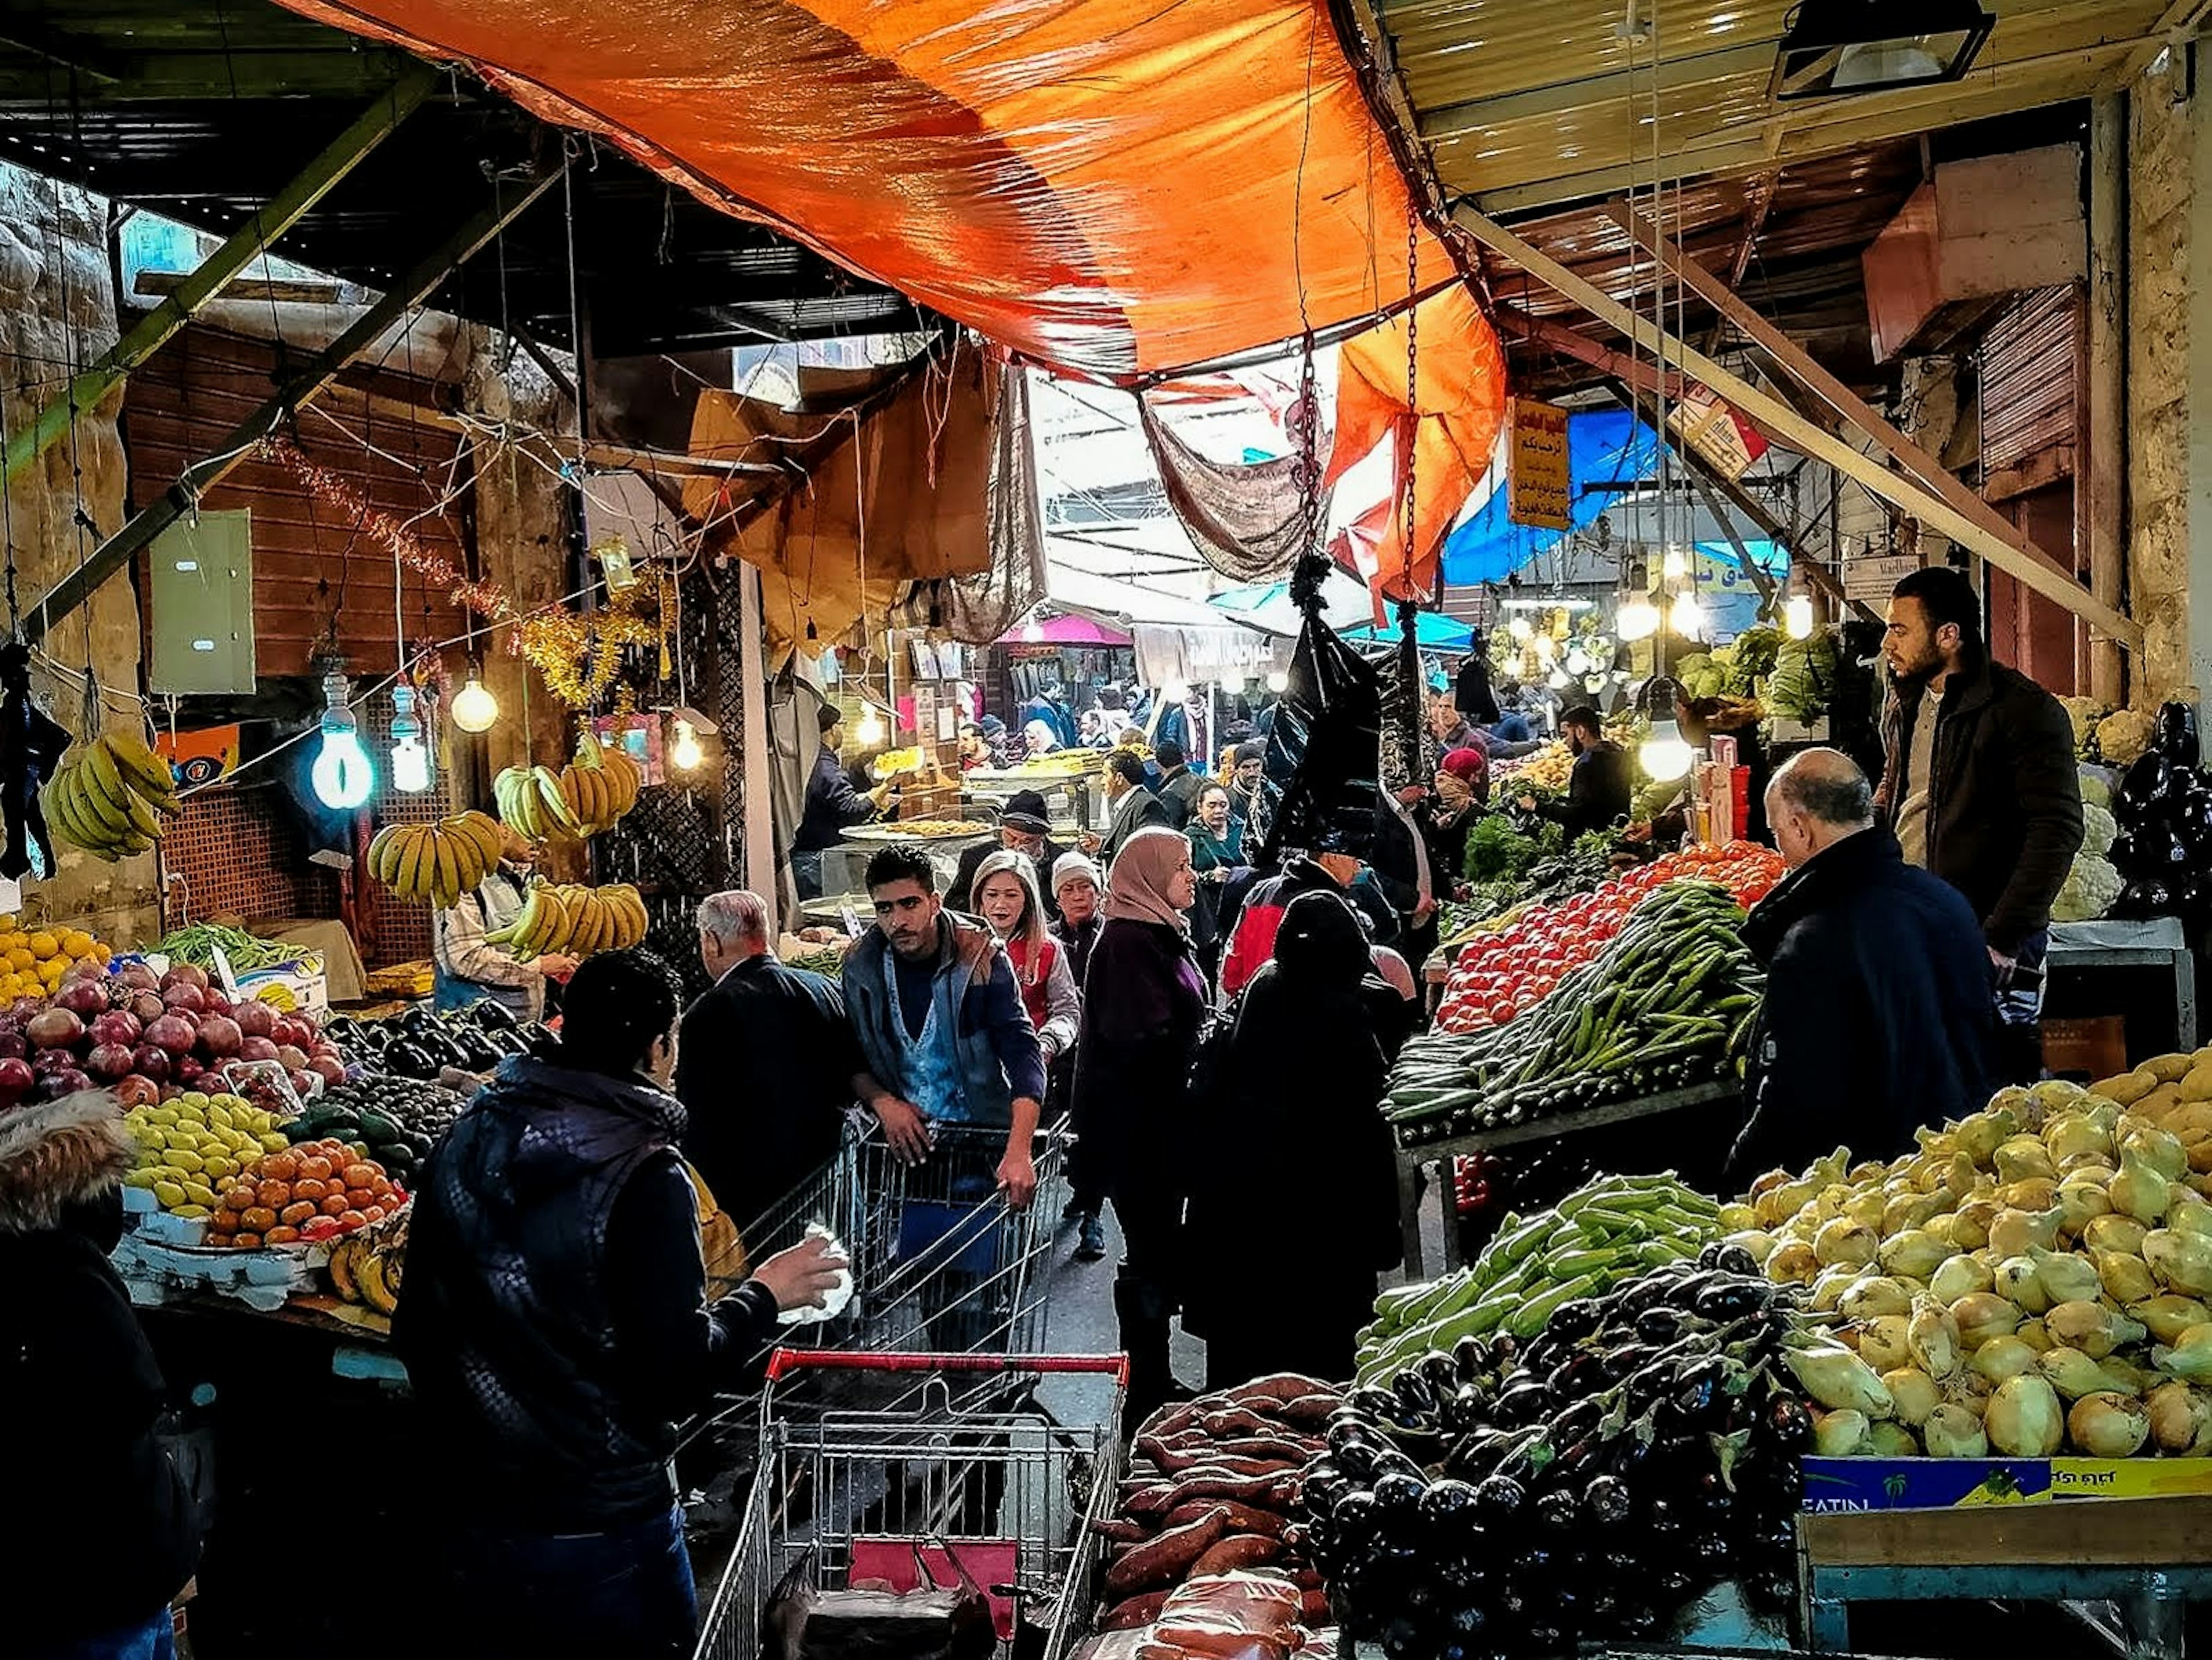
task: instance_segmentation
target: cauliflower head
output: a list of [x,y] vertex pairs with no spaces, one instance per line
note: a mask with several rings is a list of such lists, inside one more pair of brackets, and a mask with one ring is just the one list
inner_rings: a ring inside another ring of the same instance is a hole
[[2063,921],[2087,921],[2103,915],[2118,897],[2124,884],[2118,871],[2107,860],[2084,849],[2075,858],[2052,907],[2052,920]]

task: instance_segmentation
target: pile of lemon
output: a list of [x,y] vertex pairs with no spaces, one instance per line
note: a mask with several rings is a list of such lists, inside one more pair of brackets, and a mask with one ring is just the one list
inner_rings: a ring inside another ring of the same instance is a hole
[[151,1190],[162,1208],[185,1219],[204,1219],[213,1213],[218,1191],[264,1152],[284,1152],[289,1140],[276,1128],[276,1116],[237,1095],[191,1091],[161,1105],[133,1107],[124,1116],[138,1147],[135,1166],[125,1177],[126,1184]]
[[46,995],[54,991],[74,966],[87,960],[104,966],[112,957],[112,948],[81,928],[42,927],[26,932],[15,915],[0,915],[0,1000]]

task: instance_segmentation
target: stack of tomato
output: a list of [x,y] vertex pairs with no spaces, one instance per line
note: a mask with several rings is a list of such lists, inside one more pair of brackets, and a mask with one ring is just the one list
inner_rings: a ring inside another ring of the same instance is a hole
[[1618,931],[1637,903],[1661,885],[1677,879],[1703,878],[1723,885],[1747,909],[1768,892],[1784,871],[1783,860],[1774,851],[1740,840],[1719,848],[1696,847],[1662,855],[1583,895],[1526,911],[1510,927],[1471,939],[1455,962],[1437,1020],[1438,1031],[1462,1035],[1511,1019],[1548,994],[1564,975],[1595,957]]

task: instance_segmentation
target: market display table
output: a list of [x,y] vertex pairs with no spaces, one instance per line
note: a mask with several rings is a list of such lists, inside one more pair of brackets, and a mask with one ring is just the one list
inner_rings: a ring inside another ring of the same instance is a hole
[[2212,1506],[2199,1496],[1815,1514],[1800,1518],[1803,1627],[1809,1648],[1827,1653],[1848,1651],[1850,1605],[1857,1602],[1972,1599],[2045,1602],[2110,1601],[2119,1605],[2132,1654],[2144,1660],[2173,1660],[2181,1654],[2185,1604],[2212,1599]]
[[962,794],[967,799],[1001,809],[1011,794],[1025,790],[1036,791],[1049,803],[1064,803],[1065,812],[1053,816],[1070,819],[1080,830],[1099,828],[1094,811],[1097,781],[1103,771],[1103,756],[1102,751],[1099,767],[1073,773],[1042,774],[982,769],[969,769],[962,779]]
[[2198,1029],[2193,958],[2179,918],[2162,917],[2133,921],[2112,920],[2053,923],[2045,970],[2150,968],[2171,970],[2174,985],[2176,1032],[2175,1049],[2194,1049]]
[[[1460,1265],[1450,1170],[1453,1158],[1559,1138],[1583,1132],[1661,1117],[1735,1100],[1741,1096],[1741,1085],[1735,1079],[1717,1079],[1654,1096],[1620,1101],[1415,1146],[1399,1146],[1396,1157],[1405,1269],[1409,1279],[1429,1278]],[[1437,1196],[1442,1209],[1443,1261],[1434,1270],[1423,1269],[1424,1182]],[[1432,1181],[1424,1172],[1431,1164],[1437,1168]]]

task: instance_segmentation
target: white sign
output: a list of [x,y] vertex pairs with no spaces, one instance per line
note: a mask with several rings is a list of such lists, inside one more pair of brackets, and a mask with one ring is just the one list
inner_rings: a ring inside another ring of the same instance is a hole
[[1887,554],[1845,560],[1841,568],[1841,580],[1847,597],[1875,606],[1878,611],[1898,581],[1923,567],[1919,556],[1914,554]]

